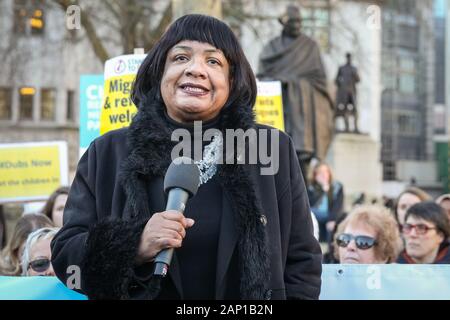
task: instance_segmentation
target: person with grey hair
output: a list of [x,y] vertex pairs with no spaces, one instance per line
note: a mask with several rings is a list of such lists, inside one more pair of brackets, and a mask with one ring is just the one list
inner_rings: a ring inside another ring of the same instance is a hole
[[55,227],[51,220],[42,214],[34,214],[30,213],[22,216],[17,222],[14,228],[11,236],[5,248],[0,253],[0,275],[5,276],[20,276],[22,273],[20,262],[28,235],[34,231],[46,227]]
[[51,255],[50,242],[59,230],[59,228],[41,228],[31,233],[27,239],[21,261],[22,269],[22,276],[55,276],[55,274],[51,262]]

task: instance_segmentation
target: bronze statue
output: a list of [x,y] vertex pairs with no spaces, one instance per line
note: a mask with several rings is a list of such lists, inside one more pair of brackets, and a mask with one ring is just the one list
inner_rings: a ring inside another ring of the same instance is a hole
[[358,118],[356,92],[356,85],[360,80],[357,69],[352,64],[352,57],[350,53],[346,54],[347,63],[339,68],[335,82],[338,87],[336,101],[336,111],[335,118],[342,117],[344,118],[345,126],[345,132],[350,132],[349,125],[349,118],[353,117],[353,130],[355,133],[359,133],[357,122]]
[[282,82],[283,101],[286,132],[292,137],[303,172],[305,175],[307,166],[312,158],[324,159],[332,138],[334,130],[334,116],[333,103],[328,92],[326,74],[322,61],[319,46],[315,41],[301,32],[301,19],[300,10],[297,6],[289,5],[285,13],[278,20],[283,26],[282,34],[269,42],[264,48],[260,56],[259,67],[257,77],[261,80],[278,80]]

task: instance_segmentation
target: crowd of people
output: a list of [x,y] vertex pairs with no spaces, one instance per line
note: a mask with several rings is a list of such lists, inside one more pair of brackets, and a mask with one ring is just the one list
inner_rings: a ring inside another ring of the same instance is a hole
[[[51,263],[51,255],[50,242],[63,224],[63,213],[69,190],[69,187],[64,186],[57,189],[52,193],[40,212],[23,214],[16,223],[9,239],[1,249],[0,254],[0,276],[55,276]],[[2,228],[2,233],[6,235],[6,226],[4,216],[1,214]]]
[[308,188],[311,209],[319,223],[319,229],[320,241],[326,244],[329,249],[324,254],[323,263],[359,263],[363,264],[388,263],[413,264],[445,264],[450,263],[449,241],[450,233],[450,194],[444,194],[433,200],[432,196],[420,188],[414,187],[408,187],[397,196],[390,209],[387,201],[381,205],[356,203],[348,213],[344,212],[343,201],[344,195],[343,186],[333,179],[331,168],[326,163],[319,163],[313,170],[312,180]]
[[[433,200],[429,194],[416,187],[407,187],[395,200],[391,209],[388,205],[356,204],[347,214],[344,210],[344,186],[333,178],[332,170],[328,164],[321,162],[313,168],[312,175],[307,187],[316,238],[324,245],[323,263],[344,263],[377,264],[381,263],[420,264],[450,264],[450,194],[444,194]],[[9,239],[2,248],[0,256],[0,276],[54,276],[51,260],[50,243],[62,225],[64,208],[70,187],[60,187],[52,194],[39,213],[24,214],[17,222]],[[2,236],[6,238],[6,227],[4,216],[1,215]]]
[[[306,186],[292,140],[284,132],[279,135],[279,171],[272,175],[259,175],[255,166],[243,166],[237,161],[223,166],[210,154],[229,154],[238,161],[239,157],[224,140],[222,151],[216,139],[204,148],[214,151],[197,162],[206,168],[195,195],[181,211],[166,210],[165,183],[164,179],[174,146],[171,133],[178,129],[193,131],[193,121],[203,121],[206,129],[267,130],[255,122],[253,108],[256,98],[256,79],[237,39],[227,25],[214,18],[198,15],[188,15],[177,20],[151,50],[141,65],[134,84],[132,98],[139,110],[130,127],[110,132],[95,140],[80,160],[71,189],[63,187],[56,190],[39,213],[25,214],[20,218],[0,255],[0,276],[56,276],[67,284],[67,267],[73,265],[82,266],[83,291],[89,298],[108,299],[269,299],[317,299],[320,292],[322,263],[401,264],[437,264],[450,263],[449,243],[450,229],[449,217],[450,195],[442,195],[434,201],[430,195],[415,187],[407,188],[397,198],[392,210],[382,205],[365,204],[362,196],[347,213],[344,206],[345,186],[334,178],[331,167],[323,161],[314,167]],[[159,251],[178,248],[168,281],[162,282],[153,273],[153,266]]]

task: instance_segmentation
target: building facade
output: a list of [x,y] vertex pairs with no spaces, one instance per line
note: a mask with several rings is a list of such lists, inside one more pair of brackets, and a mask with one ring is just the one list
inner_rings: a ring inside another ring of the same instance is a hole
[[248,12],[257,12],[258,19],[249,19],[250,23],[244,24],[241,28],[242,44],[254,70],[258,68],[258,58],[265,44],[271,39],[281,34],[282,27],[277,19],[284,11],[288,4],[295,3],[300,6],[302,17],[302,32],[310,36],[318,42],[322,50],[322,56],[327,74],[329,89],[333,97],[336,89],[334,82],[339,66],[345,64],[345,53],[350,52],[353,56],[353,63],[358,69],[362,80],[358,85],[359,127],[363,133],[369,134],[374,141],[380,141],[380,103],[381,81],[380,67],[381,55],[381,22],[377,24],[377,16],[381,16],[383,1],[327,0],[309,0],[287,1],[254,0],[245,2],[244,9]]
[[435,82],[434,72],[435,62],[435,53],[433,9],[433,1],[423,0],[390,0],[385,2],[382,18],[383,22],[382,41],[382,68],[383,84],[381,110],[382,117],[381,126],[383,174],[384,181],[398,181],[409,184],[417,184],[427,189],[437,188],[437,173],[434,158],[433,133],[433,118]]
[[90,46],[85,39],[67,29],[65,13],[60,7],[49,2],[25,0],[16,1],[10,0],[0,0],[0,57],[3,61],[0,76],[0,143],[10,143],[44,141],[64,141],[68,142],[69,158],[69,171],[72,178],[78,159],[78,106],[79,78],[80,74],[103,73],[103,67],[93,53]]
[[[348,0],[330,1],[326,0],[302,1],[285,1],[256,0],[247,2],[245,12],[257,12],[258,19],[250,20],[251,25],[244,24],[241,31],[242,36],[241,41],[247,56],[255,71],[258,67],[258,58],[265,44],[271,39],[281,34],[282,27],[277,19],[285,10],[288,4],[295,3],[299,4],[302,17],[302,31],[317,41],[321,49],[322,59],[324,63],[327,75],[329,91],[334,100],[336,91],[335,80],[339,66],[345,64],[346,60],[345,56],[347,52],[352,53],[352,62],[358,69],[361,80],[357,85],[358,127],[363,134],[357,137],[362,139],[338,141],[343,135],[336,135],[326,159],[321,159],[330,163],[334,170],[334,176],[344,184],[346,189],[346,202],[349,206],[364,191],[368,199],[381,198],[382,194],[382,176],[380,159],[381,141],[380,129],[381,62],[381,13],[383,9],[382,1],[354,1]],[[371,158],[369,162],[362,160],[359,154],[361,144],[366,138],[369,143],[365,146],[364,155]],[[345,157],[350,150],[352,154],[350,159]],[[336,122],[336,126],[344,124]]]
[[450,193],[449,170],[449,146],[450,140],[449,129],[450,121],[449,102],[446,89],[450,78],[448,73],[449,67],[446,57],[448,57],[447,48],[449,43],[447,39],[449,27],[447,7],[450,1],[444,0],[434,0],[434,19],[435,41],[435,88],[434,111],[434,138],[438,176],[438,180],[441,184],[443,188],[443,192]]
[[[433,126],[434,91],[439,89],[434,79],[434,36],[432,8],[433,0],[387,0],[383,1],[341,0],[299,0],[295,1],[247,0],[223,0],[248,15],[243,23],[237,21],[241,42],[252,67],[256,71],[258,67],[258,58],[264,45],[270,40],[281,33],[281,26],[277,20],[289,3],[298,3],[303,17],[302,30],[320,43],[328,77],[329,87],[333,96],[336,89],[334,83],[338,67],[344,63],[346,52],[352,53],[354,65],[359,69],[361,81],[358,85],[359,129],[380,145],[384,179],[406,181],[413,179],[431,185],[436,181],[436,165],[434,161]],[[0,0],[0,54],[4,67],[0,75],[0,143],[54,140],[66,140],[69,146],[69,170],[73,176],[78,158],[78,125],[79,79],[82,74],[103,74],[103,65],[96,55],[83,30],[72,31],[67,29],[65,12],[50,1],[26,0]],[[97,31],[114,39],[105,22],[95,26]],[[124,53],[111,40],[108,49],[112,56]],[[169,1],[160,0],[159,5],[164,8]],[[110,17],[98,17],[106,21]],[[224,9],[224,19],[228,18]],[[99,15],[104,12],[99,8]],[[356,169],[364,171],[363,167]]]

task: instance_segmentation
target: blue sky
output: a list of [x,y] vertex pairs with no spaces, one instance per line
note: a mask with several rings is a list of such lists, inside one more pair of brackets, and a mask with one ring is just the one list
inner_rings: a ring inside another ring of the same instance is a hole
[[434,14],[435,16],[444,17],[445,15],[445,1],[447,0],[434,0]]

